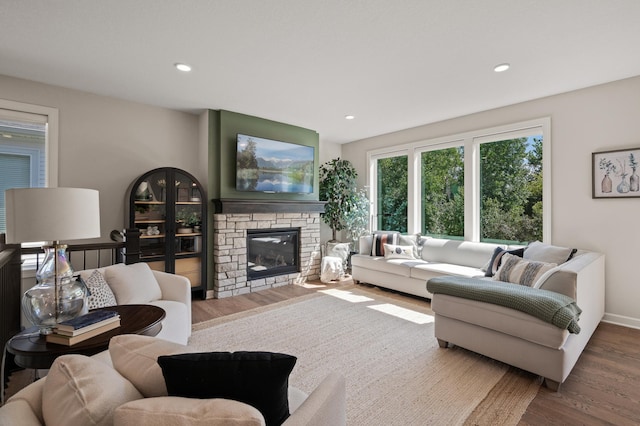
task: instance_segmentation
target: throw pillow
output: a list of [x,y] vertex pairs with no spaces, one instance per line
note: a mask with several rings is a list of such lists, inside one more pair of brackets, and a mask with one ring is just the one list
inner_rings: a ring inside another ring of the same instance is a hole
[[525,248],[521,248],[512,250],[506,250],[500,247],[496,247],[492,256],[489,262],[486,266],[485,275],[487,277],[491,277],[495,275],[501,264],[502,258],[505,253],[508,253],[522,258]]
[[409,245],[410,246],[392,245],[388,244],[384,244],[384,257],[387,259],[415,259],[414,252],[414,247]]
[[543,243],[539,241],[532,242],[526,247],[523,258],[529,260],[551,263],[561,264],[571,259],[577,251],[577,249],[555,246]]
[[216,425],[235,426],[265,426],[264,418],[256,408],[242,402],[225,399],[196,399],[176,397],[157,397],[137,400],[129,402],[117,408],[114,415],[114,426],[126,426],[130,425],[143,426],[174,425],[205,426]]
[[398,243],[398,237],[399,233],[395,232],[389,233],[374,233],[372,240],[372,247],[371,256],[384,256],[384,244],[390,244],[394,245]]
[[288,394],[288,378],[298,358],[290,355],[266,352],[212,352],[185,354],[159,357],[158,362],[164,375],[169,395],[197,398],[226,398],[246,403],[258,409],[264,417],[267,425],[280,425],[289,417]]
[[49,426],[88,425],[112,425],[114,410],[120,405],[143,397],[130,382],[123,377],[115,370],[106,364],[83,355],[65,355],[56,359],[47,375],[42,392],[42,409],[44,422]]
[[398,245],[405,246],[412,246],[413,250],[413,258],[419,258],[420,256],[418,242],[420,238],[420,234],[404,235],[400,234],[398,237]]
[[162,371],[157,362],[157,356],[184,353],[193,350],[186,346],[153,337],[140,335],[121,335],[111,338],[109,345],[109,353],[114,369],[127,379],[146,397],[168,396],[167,390]]
[[162,293],[159,285],[147,263],[142,262],[130,265],[118,264],[110,266],[105,269],[105,278],[115,295],[118,304],[144,304],[153,301],[162,299]]
[[504,281],[531,287],[537,282],[538,278],[551,269],[555,268],[557,264],[523,260],[517,256],[506,253],[502,256],[502,264],[492,279],[499,281]]
[[88,309],[93,309],[118,305],[117,304],[114,294],[101,273],[98,270],[94,270],[92,274],[85,280],[83,280],[89,291],[89,295],[87,299],[88,305]]

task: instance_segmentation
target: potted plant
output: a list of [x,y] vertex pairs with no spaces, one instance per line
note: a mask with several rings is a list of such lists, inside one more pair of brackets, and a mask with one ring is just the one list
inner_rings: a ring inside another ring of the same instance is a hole
[[357,187],[357,173],[350,161],[337,158],[320,165],[320,180],[319,196],[321,201],[326,201],[325,210],[321,215],[325,223],[332,228],[332,242],[337,241],[337,231],[347,230],[348,237],[355,242],[367,229],[369,217],[369,203],[364,190]]
[[195,212],[191,212],[185,209],[180,209],[182,210],[177,211],[175,220],[176,220],[177,233],[189,233],[194,232],[194,227],[199,227],[201,222],[199,215]]

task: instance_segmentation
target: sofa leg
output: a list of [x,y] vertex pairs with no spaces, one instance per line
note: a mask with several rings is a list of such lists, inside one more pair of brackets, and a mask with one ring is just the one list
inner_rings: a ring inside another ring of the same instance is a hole
[[543,382],[546,387],[547,388],[552,391],[557,392],[559,391],[561,383],[547,378],[544,378]]
[[447,348],[448,346],[448,342],[439,338],[437,338],[438,343],[440,348]]

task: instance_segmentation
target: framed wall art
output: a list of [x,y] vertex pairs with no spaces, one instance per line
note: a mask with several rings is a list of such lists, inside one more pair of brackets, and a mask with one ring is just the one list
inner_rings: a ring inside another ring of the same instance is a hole
[[638,174],[640,170],[638,170],[640,162],[640,148],[627,149],[592,153],[592,198],[625,198],[640,197],[640,179]]

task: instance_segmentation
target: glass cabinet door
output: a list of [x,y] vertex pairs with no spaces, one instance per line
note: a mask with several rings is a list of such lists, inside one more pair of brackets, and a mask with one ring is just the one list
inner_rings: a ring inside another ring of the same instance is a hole
[[167,214],[166,207],[166,173],[162,172],[156,172],[145,177],[134,189],[132,194],[134,209],[134,225],[140,232],[141,259],[145,261],[158,261],[163,262],[166,252],[166,237],[167,227],[166,218]]

